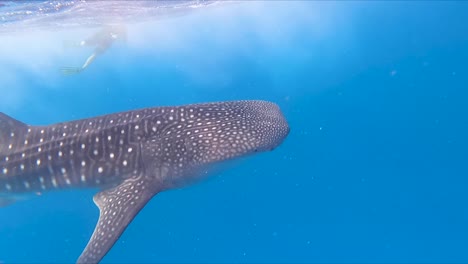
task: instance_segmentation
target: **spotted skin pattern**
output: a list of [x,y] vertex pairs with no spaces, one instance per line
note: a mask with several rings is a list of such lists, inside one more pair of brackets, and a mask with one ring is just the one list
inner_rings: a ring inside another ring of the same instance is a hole
[[111,248],[134,217],[154,195],[165,190],[182,186],[205,175],[206,169],[216,163],[255,153],[274,149],[285,139],[289,132],[289,126],[277,105],[264,101],[230,101],[169,107],[149,108],[45,126],[29,126],[0,112],[0,206],[12,203],[11,197],[16,194],[47,191],[60,189],[97,187],[102,190],[94,196],[94,201],[100,210],[98,223],[88,244],[77,262],[82,263],[98,263]]

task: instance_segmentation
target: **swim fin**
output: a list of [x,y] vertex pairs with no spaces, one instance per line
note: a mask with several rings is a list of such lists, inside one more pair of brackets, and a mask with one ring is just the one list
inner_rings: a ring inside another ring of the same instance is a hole
[[80,73],[83,69],[84,68],[78,67],[63,67],[59,70],[61,71],[63,75],[67,76],[76,74]]

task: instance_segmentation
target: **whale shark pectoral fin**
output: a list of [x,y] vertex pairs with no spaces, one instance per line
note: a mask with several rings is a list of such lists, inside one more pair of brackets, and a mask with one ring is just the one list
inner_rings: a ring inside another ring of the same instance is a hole
[[77,261],[77,263],[97,263],[103,258],[118,239],[129,224],[150,199],[160,191],[160,187],[149,179],[143,176],[138,176],[127,179],[117,186],[100,192],[94,196],[94,201],[100,210],[100,214],[99,219],[91,238],[86,247]]

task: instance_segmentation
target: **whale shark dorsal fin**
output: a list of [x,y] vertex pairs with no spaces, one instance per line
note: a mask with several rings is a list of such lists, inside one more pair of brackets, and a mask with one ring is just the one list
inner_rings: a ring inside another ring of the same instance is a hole
[[100,192],[94,196],[94,202],[99,207],[100,211],[99,219],[92,236],[77,262],[83,264],[98,263],[106,255],[109,250],[116,242],[128,225],[151,198],[161,190],[159,185],[155,184],[152,179],[140,175],[125,180],[117,186]]
[[0,112],[0,154],[4,154],[13,147],[8,142],[15,142],[14,138],[24,136],[28,129],[28,125],[17,120],[5,114]]

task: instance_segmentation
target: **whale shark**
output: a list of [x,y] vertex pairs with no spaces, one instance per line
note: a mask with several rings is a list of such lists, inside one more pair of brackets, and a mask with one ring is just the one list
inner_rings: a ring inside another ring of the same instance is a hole
[[28,125],[0,112],[0,207],[13,203],[23,194],[73,188],[96,188],[100,191],[92,198],[100,211],[98,222],[90,239],[76,263],[99,263],[119,238],[128,225],[151,198],[163,191],[183,186],[205,177],[212,166],[226,161],[260,152],[270,151],[280,145],[288,135],[290,128],[279,107],[274,102],[247,100],[195,104],[178,106],[147,108],[43,126]]

